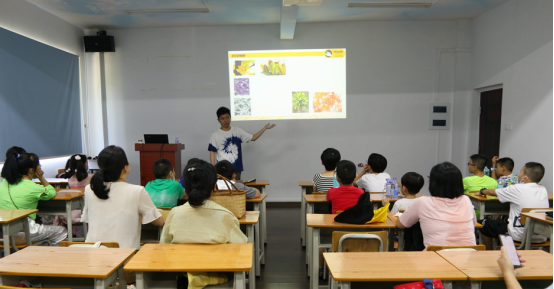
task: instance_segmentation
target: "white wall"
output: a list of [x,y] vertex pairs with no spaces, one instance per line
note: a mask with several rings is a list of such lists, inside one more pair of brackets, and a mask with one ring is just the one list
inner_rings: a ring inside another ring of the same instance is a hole
[[[552,93],[553,67],[552,42],[553,4],[552,0],[536,0],[530,1],[512,0],[476,18],[473,27],[473,46],[472,85],[474,89],[495,85],[503,85],[502,126],[500,148],[500,155],[512,157],[516,164],[516,172],[527,162],[534,161],[542,163],[547,170],[542,183],[550,192],[553,188],[552,184],[553,168],[553,97]],[[472,124],[471,141],[477,152],[478,130],[478,117]],[[513,124],[513,130],[509,131],[505,129],[505,124]],[[479,100],[477,92],[474,101]]]
[[[54,47],[76,55],[80,57],[81,83],[81,91],[84,91],[85,86],[84,63],[83,30],[25,1],[0,1],[0,27]],[[67,157],[41,160],[46,177],[53,177],[57,173],[57,169],[64,168]],[[4,160],[4,152],[0,152],[0,160]],[[82,142],[85,143],[85,138]]]
[[[315,173],[324,170],[319,160],[321,152],[328,147],[336,147],[344,158],[357,163],[366,161],[369,153],[378,152],[386,156],[389,162],[387,172],[398,178],[407,171],[415,171],[425,176],[438,161],[464,158],[467,152],[467,137],[460,145],[462,152],[452,150],[453,130],[459,134],[460,128],[440,132],[427,130],[429,102],[452,102],[463,93],[464,79],[469,73],[469,63],[456,64],[460,57],[468,59],[468,51],[456,51],[457,41],[471,47],[470,23],[453,21],[397,22],[357,22],[297,24],[295,40],[279,40],[279,25],[251,25],[146,29],[109,31],[115,36],[116,52],[106,55],[109,141],[124,148],[133,166],[128,181],[139,184],[139,153],[134,151],[134,143],[146,133],[168,133],[171,141],[177,136],[187,146],[182,155],[184,165],[189,158],[198,157],[208,160],[208,141],[211,133],[219,127],[215,112],[218,106],[229,106],[229,90],[227,64],[227,50],[347,48],[347,71],[348,117],[343,120],[279,120],[275,128],[267,132],[257,141],[243,146],[245,169],[244,178],[270,179],[271,184],[268,189],[269,201],[300,201],[298,180],[311,180]],[[252,134],[263,127],[263,121],[233,122]],[[469,106],[467,97],[461,100],[460,110],[455,108],[454,118],[463,119],[469,116],[461,114]]]

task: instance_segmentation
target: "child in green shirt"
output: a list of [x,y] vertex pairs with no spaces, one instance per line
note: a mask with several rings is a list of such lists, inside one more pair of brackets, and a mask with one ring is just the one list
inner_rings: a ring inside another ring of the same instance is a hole
[[175,171],[170,161],[164,158],[160,158],[154,163],[153,170],[156,180],[151,181],[146,184],[145,188],[156,207],[173,207],[177,206],[178,200],[184,196],[184,189],[178,181],[175,181]]
[[[39,163],[39,159],[37,155],[32,153],[23,153],[19,154],[14,152],[7,156],[7,158],[2,169],[1,175],[4,179],[0,185],[0,208],[7,209],[36,209],[39,200],[48,200],[56,196],[56,191],[45,179]],[[54,246],[67,237],[67,231],[64,227],[51,225],[45,225],[35,222],[36,218],[36,212],[27,217],[32,242],[36,242],[44,240],[50,240]],[[24,239],[24,232],[16,233],[16,243],[21,243]],[[38,178],[42,184],[34,184],[33,178]]]
[[487,160],[486,156],[479,154],[473,154],[470,158],[468,165],[468,172],[475,175],[466,177],[463,180],[464,192],[466,193],[472,191],[478,191],[484,188],[489,189],[493,189],[497,188],[497,181],[494,179],[484,174],[483,170],[484,170]]

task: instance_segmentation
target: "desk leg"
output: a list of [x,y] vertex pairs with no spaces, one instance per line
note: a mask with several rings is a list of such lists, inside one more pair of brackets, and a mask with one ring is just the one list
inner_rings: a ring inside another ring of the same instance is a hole
[[480,289],[481,287],[481,281],[471,281],[471,289]]
[[485,202],[483,201],[479,201],[480,214],[479,219],[481,220],[485,218]]
[[453,282],[451,281],[445,280],[447,281],[442,281],[443,283],[444,288],[447,289],[452,289],[453,287]]
[[[235,289],[246,289],[245,274],[245,272],[234,272],[234,277]],[[255,281],[255,276],[254,279]]]
[[136,288],[139,289],[148,289],[148,287],[145,281],[145,272],[135,272],[136,274]]
[[394,251],[394,230],[389,228],[389,229],[386,230],[388,234],[388,247],[387,245],[386,248],[383,249],[387,252],[392,251]]
[[526,228],[527,234],[523,237],[527,238],[525,240],[525,250],[530,250],[531,248],[532,236],[534,232],[534,230],[535,220],[531,218],[527,218],[527,221],[526,226],[528,226],[528,228]]
[[[307,211],[305,215],[304,213],[304,218],[305,224],[304,223],[305,227],[307,223],[306,221],[306,214],[312,214],[314,214],[313,213],[315,209],[315,203],[306,203],[307,209]],[[306,254],[306,261],[308,265],[310,263],[310,259],[311,249],[307,247]],[[309,232],[309,228],[308,230],[306,226],[305,230],[308,232],[307,236],[309,247],[311,243],[310,241],[311,235]]]
[[9,228],[9,223],[4,223],[6,224],[2,224],[3,234],[4,255],[4,257],[8,256],[10,253],[10,247]]
[[311,258],[308,256],[311,256],[312,246],[312,242],[311,242],[313,231],[313,227],[307,227],[307,238],[306,253],[306,257],[307,261],[306,262],[308,266],[308,277],[312,276],[311,275]]
[[341,288],[342,289],[350,289],[351,287],[351,282],[347,281],[342,281],[340,282]]
[[301,242],[303,247],[307,246],[306,245],[306,203],[304,197],[305,192],[306,194],[306,189],[305,187],[301,187]]
[[319,255],[320,239],[319,241],[320,233],[320,229],[316,227],[312,227],[312,236],[310,241],[312,250],[311,255],[310,269],[311,269],[310,281],[312,289],[318,289],[319,283]]
[[31,240],[29,224],[27,218],[23,218],[21,219],[24,230],[25,235],[26,243],[27,246],[31,246],[32,244]]
[[[261,208],[261,212],[260,210],[262,226],[263,238],[262,246],[263,248],[264,244],[267,244],[267,227],[266,208],[266,201],[267,197],[262,201]],[[263,258],[263,262],[261,263],[265,264],[265,258]],[[265,185],[263,188],[265,192]]]
[[[255,233],[254,230],[254,225],[252,224],[247,224],[246,226],[248,241],[248,243],[252,243],[254,248],[253,257],[253,265],[249,275],[249,279],[251,283],[255,280],[256,276],[260,276],[260,267],[259,238],[259,233]],[[250,286],[250,288],[255,288],[251,286]]]
[[118,269],[117,271],[118,273],[119,285],[119,289],[126,289],[127,287],[126,281],[127,283],[127,281],[125,273],[123,267],[125,265],[121,265]]
[[403,251],[405,245],[404,234],[404,229],[397,228],[398,238],[398,252]]
[[379,203],[375,202],[371,203],[373,204],[373,209],[375,210],[379,209]]
[[68,200],[70,201],[66,201],[66,213],[67,225],[68,241],[73,241],[72,228],[72,216],[71,212],[72,204],[72,200]]
[[[261,242],[261,238],[263,238],[263,233],[261,229],[263,227],[260,225],[261,221],[261,220],[253,226],[256,234],[258,234],[260,242],[258,242],[258,247],[262,256],[260,262],[265,265],[265,249],[263,243]],[[253,203],[253,210],[256,211],[260,212],[260,216],[261,218],[260,203]],[[259,272],[257,269],[257,274],[259,274]]]

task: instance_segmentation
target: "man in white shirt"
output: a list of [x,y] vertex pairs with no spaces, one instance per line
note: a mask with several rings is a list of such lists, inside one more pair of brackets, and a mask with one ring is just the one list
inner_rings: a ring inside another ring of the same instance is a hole
[[356,177],[353,184],[358,187],[364,189],[369,192],[384,192],[385,190],[386,179],[391,177],[388,173],[384,172],[387,166],[387,161],[385,157],[377,153],[373,153],[369,156],[367,164],[364,165],[364,168]]
[[[500,189],[482,189],[479,194],[486,195],[498,196],[499,201],[502,203],[510,202],[510,208],[508,224],[502,221],[491,219],[487,219],[483,220],[483,228],[480,230],[484,243],[488,250],[492,250],[492,244],[493,238],[497,238],[499,234],[504,234],[508,233],[514,240],[519,241],[523,240],[524,226],[520,221],[520,217],[522,208],[549,208],[548,194],[546,188],[538,183],[543,178],[545,170],[542,164],[534,162],[529,162],[523,166],[518,177],[519,183]],[[540,243],[545,241],[545,237],[538,235],[533,235],[532,239],[533,243]]]
[[236,127],[231,127],[231,119],[230,110],[225,107],[220,107],[217,111],[218,122],[220,123],[221,127],[212,134],[210,140],[208,149],[210,152],[210,161],[212,165],[221,160],[227,160],[233,164],[235,168],[236,178],[240,181],[243,169],[241,144],[256,140],[268,129],[275,127],[275,124],[267,124],[259,131],[253,135],[247,133],[241,129]]

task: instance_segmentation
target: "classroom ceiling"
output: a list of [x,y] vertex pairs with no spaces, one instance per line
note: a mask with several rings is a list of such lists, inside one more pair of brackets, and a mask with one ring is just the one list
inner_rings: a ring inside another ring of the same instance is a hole
[[[281,23],[281,15],[282,0],[26,0],[29,2],[77,26],[87,29],[131,29],[135,28],[222,25],[265,24]],[[283,16],[288,13],[286,17],[291,18],[298,23],[377,20],[414,21],[445,20],[465,19],[473,18],[500,5],[508,0],[322,0],[321,5],[317,6],[302,6],[292,13],[287,12],[289,7],[284,7]],[[434,4],[429,8],[348,8],[347,3],[371,3],[374,2],[415,2],[420,3],[425,2]],[[124,10],[169,9],[207,8],[211,11],[207,13],[138,14],[127,14]]]

